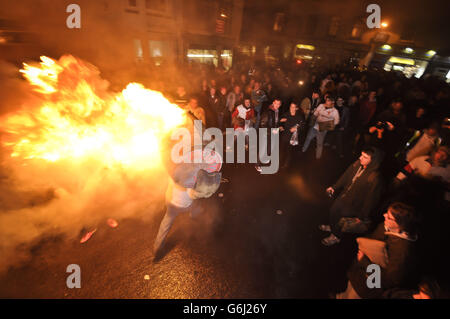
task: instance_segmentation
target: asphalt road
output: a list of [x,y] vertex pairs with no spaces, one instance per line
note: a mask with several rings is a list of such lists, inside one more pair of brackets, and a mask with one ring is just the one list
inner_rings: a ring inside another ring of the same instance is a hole
[[[178,217],[168,237],[166,255],[157,263],[152,262],[152,246],[164,210],[153,214],[154,218],[119,220],[119,226],[113,229],[104,224],[85,245],[62,237],[46,238],[30,248],[32,252],[31,260],[0,275],[0,298],[326,298],[330,292],[345,288],[345,271],[355,254],[354,237],[348,237],[335,247],[323,247],[319,241],[328,234],[318,231],[318,224],[327,221],[328,209],[331,202],[323,190],[340,175],[352,159],[341,161],[329,150],[325,150],[324,158],[318,162],[313,158],[314,146],[308,152],[300,156],[292,168],[273,175],[260,175],[251,164],[227,164],[224,168],[224,177],[229,179],[212,198],[205,200],[206,213],[197,220],[192,220],[187,214]],[[81,289],[69,289],[66,285],[66,267],[70,264],[78,264],[81,269]]]

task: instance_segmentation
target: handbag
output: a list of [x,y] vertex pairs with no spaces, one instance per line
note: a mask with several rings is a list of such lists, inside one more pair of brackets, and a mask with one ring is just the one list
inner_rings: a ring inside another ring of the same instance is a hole
[[[296,130],[296,131],[292,133],[292,135],[290,139],[290,145],[294,146],[298,145],[298,130]],[[298,129],[298,125],[296,125],[297,127]]]
[[385,242],[368,238],[358,237],[357,239],[358,247],[369,259],[373,263],[380,265],[382,268],[386,268],[389,260]]
[[321,132],[326,131],[330,131],[334,130],[335,125],[334,124],[334,120],[330,120],[328,121],[318,122],[319,127],[319,131]]

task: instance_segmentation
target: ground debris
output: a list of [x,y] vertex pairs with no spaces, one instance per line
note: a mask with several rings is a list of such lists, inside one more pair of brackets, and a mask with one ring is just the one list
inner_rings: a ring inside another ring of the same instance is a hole
[[118,226],[118,222],[114,219],[110,218],[107,221],[107,225],[111,227],[112,228],[116,228]]
[[81,238],[80,243],[84,243],[88,241],[97,230],[97,228],[95,228],[95,229],[89,232],[88,232]]

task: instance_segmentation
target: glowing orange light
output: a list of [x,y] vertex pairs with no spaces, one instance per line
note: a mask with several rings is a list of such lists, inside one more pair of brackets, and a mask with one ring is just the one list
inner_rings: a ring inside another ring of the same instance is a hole
[[27,107],[2,119],[1,124],[8,135],[5,145],[11,148],[11,156],[26,159],[41,159],[47,161],[97,159],[108,165],[122,164],[137,167],[150,167],[159,161],[159,149],[158,144],[161,136],[186,121],[185,112],[176,105],[171,103],[159,92],[149,90],[137,83],[129,83],[122,92],[113,94],[107,90],[108,83],[100,77],[97,68],[68,54],[57,61],[43,56],[39,65],[24,64],[24,69],[20,71],[33,87],[34,90],[42,94],[43,102],[39,107],[31,109]]

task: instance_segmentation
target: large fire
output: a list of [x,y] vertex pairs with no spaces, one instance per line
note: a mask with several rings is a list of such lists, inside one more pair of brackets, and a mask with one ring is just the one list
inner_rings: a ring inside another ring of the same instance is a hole
[[12,107],[7,107],[5,100],[0,101],[5,110],[11,110],[0,118],[0,136],[2,144],[0,150],[1,169],[0,190],[0,272],[30,256],[25,248],[48,236],[65,234],[70,240],[79,237],[83,229],[92,230],[102,225],[110,217],[120,222],[127,218],[152,218],[162,210],[167,173],[161,163],[160,153],[164,154],[167,144],[162,143],[174,127],[191,123],[182,109],[166,100],[161,93],[146,89],[141,84],[131,83],[121,92],[115,93],[108,89],[109,83],[101,78],[97,67],[71,56],[63,56],[58,61],[43,56],[40,64],[25,64],[22,73],[30,84],[14,82],[25,96],[8,100]]
[[23,75],[42,97],[43,101],[38,107],[23,106],[21,110],[4,118],[2,122],[2,129],[8,133],[4,145],[11,150],[11,156],[23,159],[37,159],[49,162],[93,159],[102,161],[107,166],[118,164],[129,166],[147,168],[159,164],[158,142],[162,135],[185,121],[184,111],[176,105],[169,102],[161,93],[144,88],[140,83],[129,83],[122,92],[114,94],[107,91],[108,83],[100,78],[98,70],[94,66],[67,54],[57,61],[47,57],[41,56],[42,63],[35,65],[24,64]]

